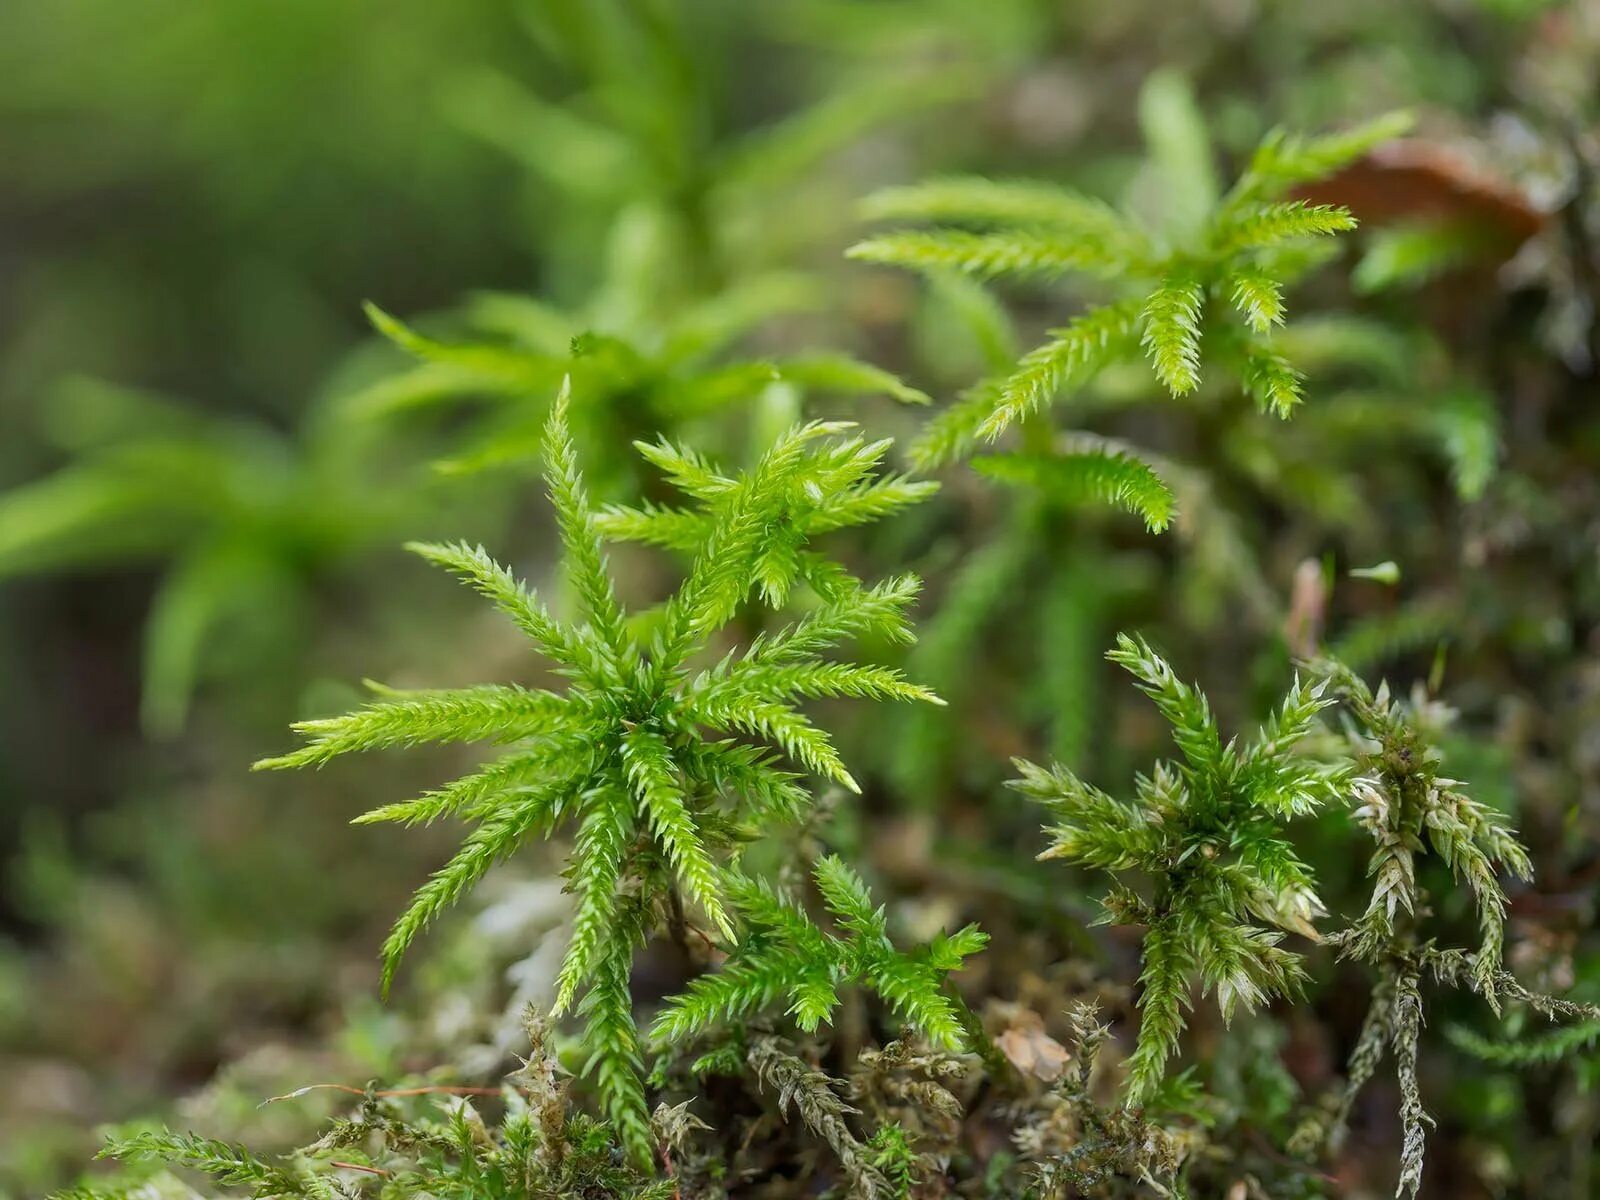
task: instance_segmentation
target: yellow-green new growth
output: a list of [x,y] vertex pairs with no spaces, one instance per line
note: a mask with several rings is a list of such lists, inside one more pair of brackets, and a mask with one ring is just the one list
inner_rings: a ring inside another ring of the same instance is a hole
[[840,1002],[838,988],[856,982],[875,990],[907,1024],[939,1048],[965,1049],[967,1037],[958,1008],[944,990],[944,977],[987,943],[987,936],[972,924],[907,953],[896,949],[889,938],[885,911],[875,903],[859,876],[834,855],[818,861],[813,879],[840,932],[826,932],[814,925],[800,904],[764,883],[735,876],[729,890],[746,926],[754,932],[721,969],[692,981],[687,992],[672,999],[657,1019],[654,1036],[670,1043],[698,1035],[714,1025],[732,1024],[756,1015],[781,999],[789,1000],[788,1012],[802,1031],[813,1032]]
[[[819,653],[855,635],[911,641],[904,614],[919,586],[911,576],[866,586],[809,548],[810,535],[876,518],[926,495],[927,485],[872,477],[887,445],[849,437],[847,423],[810,423],[791,429],[744,475],[721,474],[692,452],[663,444],[640,448],[705,507],[702,513],[590,508],[568,428],[565,390],[552,407],[543,440],[549,491],[582,620],[562,621],[484,550],[463,545],[414,545],[410,549],[459,575],[509,617],[570,682],[562,693],[505,685],[405,692],[379,688],[375,701],[353,713],[297,725],[309,743],[258,768],[312,767],[354,750],[480,740],[513,746],[480,770],[417,799],[381,807],[358,820],[415,824],[452,816],[475,824],[458,853],[424,884],[384,944],[386,991],[404,952],[423,929],[532,837],[576,825],[567,874],[576,902],[572,938],[558,976],[555,1012],[564,1012],[583,994],[585,1042],[609,1119],[635,1155],[648,1155],[649,1141],[628,978],[634,947],[686,899],[729,942],[735,937],[724,899],[723,862],[751,832],[796,818],[810,801],[796,774],[778,765],[771,746],[810,772],[856,789],[829,737],[797,710],[801,699],[826,696],[938,702],[935,696],[889,668],[823,660]],[[691,554],[686,580],[644,637],[621,607],[608,573],[603,540],[607,533],[664,542]],[[805,617],[706,668],[693,663],[753,593],[776,605],[804,582],[821,600]]]
[[[1319,257],[1306,251],[1309,242],[1356,227],[1347,209],[1284,198],[1297,185],[1326,176],[1408,128],[1410,117],[1400,112],[1343,133],[1313,139],[1270,133],[1231,193],[1217,198],[1201,123],[1190,119],[1200,143],[1175,148],[1175,131],[1145,122],[1157,165],[1206,176],[1194,181],[1167,179],[1167,186],[1200,196],[1200,211],[1171,213],[1164,229],[1147,228],[1101,200],[1036,182],[949,178],[879,192],[864,204],[869,219],[920,222],[930,228],[892,231],[866,239],[848,250],[850,258],[929,271],[956,271],[985,278],[1008,276],[1047,278],[1075,272],[1115,282],[1123,297],[1085,310],[1005,374],[981,383],[933,420],[912,448],[912,459],[924,467],[968,454],[978,440],[994,442],[1012,423],[1051,403],[1062,390],[1085,383],[1109,363],[1143,353],[1168,391],[1182,397],[1200,385],[1203,342],[1212,343],[1260,408],[1285,418],[1302,399],[1301,376],[1271,347],[1270,334],[1284,319],[1283,289]],[[1192,105],[1180,83],[1160,112]]]
[[1254,743],[1244,748],[1223,740],[1204,695],[1184,681],[1142,640],[1122,636],[1108,657],[1130,671],[1170,725],[1182,762],[1158,762],[1148,776],[1140,776],[1133,801],[1116,800],[1058,765],[1048,769],[1018,760],[1022,777],[1011,786],[1046,805],[1056,817],[1051,847],[1041,855],[1112,873],[1138,872],[1156,882],[1148,899],[1119,879],[1105,899],[1108,920],[1146,926],[1139,1006],[1141,1022],[1128,1085],[1128,1102],[1138,1106],[1151,1096],[1164,1077],[1166,1061],[1177,1048],[1194,976],[1215,993],[1225,1021],[1239,1003],[1250,1009],[1271,996],[1294,994],[1304,977],[1298,956],[1278,946],[1285,930],[1316,937],[1311,920],[1323,911],[1311,872],[1281,833],[1283,823],[1338,798],[1344,775],[1295,752],[1331,699],[1321,687],[1296,683]]

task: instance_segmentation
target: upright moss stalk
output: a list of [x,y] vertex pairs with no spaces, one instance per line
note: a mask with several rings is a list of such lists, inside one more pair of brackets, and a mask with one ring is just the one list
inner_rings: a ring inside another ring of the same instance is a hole
[[[849,436],[849,423],[812,422],[793,427],[745,474],[728,475],[694,452],[663,442],[638,449],[702,506],[699,512],[659,508],[592,510],[567,423],[566,392],[553,405],[545,433],[546,478],[580,619],[565,622],[483,550],[462,545],[416,545],[414,551],[460,576],[504,612],[570,683],[563,693],[502,684],[409,693],[381,689],[375,702],[349,715],[300,723],[307,746],[257,765],[269,769],[316,766],[349,752],[429,743],[483,741],[512,745],[512,750],[474,773],[414,800],[384,806],[359,819],[417,824],[452,816],[475,824],[459,852],[421,888],[384,945],[384,987],[418,934],[532,838],[575,826],[566,874],[576,905],[572,936],[557,981],[555,1016],[581,1001],[587,1061],[609,1119],[637,1161],[649,1160],[651,1146],[629,977],[635,949],[660,926],[680,923],[684,904],[722,940],[739,940],[727,903],[729,864],[744,842],[795,821],[811,803],[801,775],[780,760],[853,791],[859,789],[828,737],[795,707],[807,698],[843,696],[878,701],[938,702],[893,668],[825,660],[820,653],[853,636],[910,641],[905,612],[918,590],[913,576],[866,585],[807,547],[812,535],[880,518],[924,497],[930,486],[874,473],[889,445]],[[606,534],[669,545],[690,555],[684,585],[645,621],[625,614],[606,567]],[[802,587],[813,595],[810,610],[787,627],[697,668],[712,640],[753,596],[777,606]]]

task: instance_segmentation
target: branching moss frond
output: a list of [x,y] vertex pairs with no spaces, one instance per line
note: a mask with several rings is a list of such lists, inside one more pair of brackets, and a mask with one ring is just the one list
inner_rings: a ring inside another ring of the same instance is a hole
[[1116,506],[1142,518],[1149,533],[1164,532],[1174,516],[1175,500],[1173,492],[1154,467],[1125,442],[1089,434],[1063,435],[1052,454],[1021,453],[974,458],[973,467],[984,475],[1004,483],[1030,485],[1055,502],[1071,506],[1098,503]]
[[1328,177],[1359,159],[1375,148],[1406,134],[1415,122],[1414,114],[1400,109],[1338,133],[1313,136],[1301,135],[1278,129],[1269,132],[1256,149],[1248,166],[1230,195],[1229,202],[1235,205],[1283,194],[1298,185]]
[[418,935],[445,911],[454,906],[464,894],[476,886],[492,867],[510,857],[533,835],[546,829],[556,810],[556,798],[546,792],[500,805],[470,832],[458,852],[420,888],[383,943],[383,992],[388,993],[403,955]]
[[1172,728],[1174,740],[1193,770],[1209,778],[1228,778],[1236,768],[1236,756],[1231,745],[1225,747],[1205,694],[1180,679],[1165,659],[1153,650],[1143,638],[1118,635],[1116,647],[1106,656],[1134,676],[1140,689],[1155,702],[1156,706]]
[[[1007,428],[1053,402],[1057,395],[1073,381],[1081,381],[1111,361],[1126,354],[1140,313],[1140,306],[1131,301],[1092,308],[1062,328],[1051,331],[1051,339],[1024,356],[1010,374],[981,386],[987,413],[972,431],[975,438],[995,442]],[[934,450],[926,434],[911,450],[920,462],[929,460]]]
[[1229,298],[1253,331],[1259,334],[1269,334],[1274,327],[1283,324],[1285,309],[1282,287],[1279,282],[1253,263],[1246,262],[1231,270],[1223,285]]
[[317,1194],[309,1180],[300,1174],[268,1163],[241,1146],[192,1134],[162,1130],[141,1133],[124,1139],[112,1139],[102,1151],[100,1157],[126,1161],[167,1163],[205,1174],[222,1186],[248,1188],[257,1196],[301,1197]]
[[[1081,386],[1113,362],[1129,356],[1134,332],[1159,381],[1176,398],[1195,392],[1201,385],[1204,329],[1265,339],[1285,320],[1284,288],[1326,257],[1313,244],[1356,227],[1346,208],[1284,197],[1291,188],[1335,171],[1410,124],[1399,114],[1326,139],[1270,134],[1231,194],[1218,200],[1204,138],[1195,146],[1193,113],[1169,75],[1150,79],[1140,105],[1153,158],[1165,176],[1182,176],[1197,202],[1159,232],[1142,230],[1103,202],[1041,184],[956,177],[885,190],[865,201],[871,219],[919,222],[932,227],[881,232],[849,249],[850,258],[935,273],[959,272],[980,278],[1016,276],[1047,279],[1072,272],[1116,281],[1124,296],[1091,310],[1026,354],[1009,370],[972,388],[931,420],[913,447],[913,460],[926,467],[968,454],[979,440],[994,440],[1013,424],[1040,411],[1066,386]],[[1281,353],[1264,340],[1247,354],[1222,356],[1262,408],[1285,416],[1302,398],[1301,376]]]
[[1242,359],[1241,376],[1245,392],[1252,398],[1259,410],[1286,419],[1304,399],[1304,378],[1285,357],[1264,343],[1253,341],[1245,345]]
[[1135,251],[1148,243],[1145,233],[1104,201],[1063,188],[1027,180],[999,180],[971,176],[934,179],[915,185],[882,189],[862,203],[862,218],[873,221],[889,220],[960,224],[978,227],[1038,227],[1111,241]]
[[[1109,657],[1130,671],[1167,721],[1186,762],[1176,768],[1162,761],[1137,781],[1133,801],[1117,800],[1059,765],[1046,768],[1018,760],[1019,778],[1010,785],[1049,809],[1056,821],[1046,829],[1052,843],[1040,857],[1060,859],[1115,876],[1104,902],[1108,921],[1145,925],[1138,1042],[1129,1064],[1128,1103],[1146,1103],[1165,1079],[1166,1064],[1178,1048],[1195,982],[1214,995],[1225,1022],[1240,1004],[1247,1008],[1297,993],[1304,978],[1299,956],[1279,944],[1285,931],[1317,938],[1312,921],[1323,913],[1313,874],[1281,831],[1284,822],[1339,797],[1340,772],[1301,756],[1300,747],[1328,702],[1321,687],[1296,682],[1257,740],[1242,751],[1222,738],[1204,694],[1178,679],[1169,664],[1141,639],[1122,636]],[[1127,880],[1154,880],[1148,896]]]
[[[417,546],[418,553],[458,574],[500,608],[572,682],[564,693],[495,684],[449,690],[389,692],[354,713],[297,725],[307,745],[257,765],[270,768],[316,765],[358,750],[465,741],[510,743],[500,759],[417,799],[380,807],[361,819],[415,824],[452,816],[473,824],[458,852],[423,885],[384,943],[384,988],[414,939],[497,865],[537,837],[577,823],[565,877],[576,899],[571,938],[556,981],[556,1012],[578,1005],[586,1017],[583,1044],[608,1120],[629,1151],[643,1159],[650,1146],[627,978],[635,946],[647,938],[659,913],[684,910],[732,944],[737,934],[722,883],[727,863],[751,833],[801,816],[810,800],[795,774],[777,765],[771,747],[812,774],[856,787],[830,737],[796,707],[817,697],[938,703],[937,696],[890,667],[823,660],[819,653],[859,634],[910,642],[906,612],[919,586],[910,576],[864,585],[808,547],[810,537],[897,511],[929,494],[933,485],[878,472],[890,443],[854,437],[847,422],[813,422],[792,427],[745,473],[726,473],[704,456],[663,439],[639,448],[697,507],[593,510],[568,424],[569,396],[564,390],[550,408],[543,436],[548,489],[581,619],[561,622],[503,566],[465,544]],[[664,607],[654,639],[645,644],[618,600],[606,563],[606,536],[631,536],[681,549],[690,558],[686,581]],[[775,606],[804,583],[822,600],[801,618],[696,672],[689,661],[756,593]],[[875,978],[902,1014],[944,1037],[954,1028],[924,986],[938,972],[885,957]],[[806,1019],[820,1018],[830,995],[827,972],[806,961],[789,970],[767,963],[771,986],[796,990]]]
[[1200,356],[1200,318],[1204,293],[1200,281],[1181,273],[1165,275],[1146,299],[1140,314],[1142,327],[1141,341],[1158,377],[1174,396],[1180,396],[1194,390],[1199,384]]
[[1492,1039],[1464,1026],[1452,1025],[1445,1032],[1453,1044],[1475,1057],[1495,1066],[1517,1068],[1529,1068],[1559,1062],[1581,1053],[1592,1050],[1600,1039],[1600,1020],[1591,1019],[1535,1035],[1501,1039]]
[[1321,237],[1353,230],[1357,224],[1349,211],[1341,206],[1312,204],[1303,200],[1276,202],[1239,210],[1218,222],[1212,229],[1213,244],[1221,254],[1229,256],[1271,248],[1281,243],[1306,238]]
[[584,673],[592,681],[597,681],[600,663],[591,644],[585,639],[573,636],[553,618],[538,597],[508,570],[492,559],[483,546],[470,546],[465,543],[437,544],[412,542],[405,547],[432,563],[456,574],[504,613],[529,637],[540,652],[567,669]]
[[830,934],[813,925],[801,905],[767,886],[742,879],[729,885],[729,898],[751,930],[724,966],[691,982],[686,992],[670,1000],[656,1021],[655,1038],[674,1042],[749,1018],[787,996],[790,1013],[802,1029],[814,1029],[838,1003],[838,989],[854,984],[873,989],[911,1027],[938,1046],[961,1048],[967,1037],[959,1015],[944,987],[944,977],[985,944],[986,936],[971,926],[909,952],[897,951],[889,937],[886,916],[856,873],[833,855],[818,861],[813,878],[838,931]]
[[566,699],[555,694],[508,685],[479,685],[467,688],[399,692],[383,689],[387,697],[347,715],[296,722],[293,729],[308,739],[307,745],[290,753],[258,762],[255,769],[279,769],[321,765],[345,753],[426,744],[483,741],[511,742],[559,731],[572,716]]
[[1112,247],[1085,241],[1074,233],[1057,233],[1041,230],[1017,230],[999,234],[948,230],[891,232],[864,240],[847,250],[848,257],[859,261],[931,271],[952,269],[982,277],[1013,275],[1053,278],[1071,272],[1083,272],[1109,278],[1124,274],[1128,262]]

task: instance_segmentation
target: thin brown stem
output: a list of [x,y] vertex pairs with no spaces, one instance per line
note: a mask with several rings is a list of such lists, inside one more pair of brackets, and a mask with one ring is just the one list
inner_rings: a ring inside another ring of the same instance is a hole
[[[499,1096],[503,1089],[499,1087],[487,1087],[436,1085],[410,1088],[374,1090],[371,1095],[387,1098],[437,1094],[469,1096]],[[340,1083],[319,1083],[304,1086],[285,1094],[269,1097],[260,1106],[295,1099],[315,1090],[334,1090],[363,1097],[370,1093],[365,1089]]]

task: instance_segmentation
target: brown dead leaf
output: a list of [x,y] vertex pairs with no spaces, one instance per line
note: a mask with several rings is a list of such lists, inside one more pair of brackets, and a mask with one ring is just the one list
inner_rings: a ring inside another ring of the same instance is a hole
[[1297,196],[1310,202],[1344,204],[1365,225],[1420,219],[1467,224],[1485,233],[1505,258],[1541,229],[1548,218],[1516,187],[1458,148],[1420,139],[1407,139],[1381,146],[1366,157],[1326,179],[1297,190]]
[[1009,1061],[1022,1073],[1046,1082],[1053,1082],[1061,1077],[1071,1056],[1063,1046],[1045,1032],[1042,1020],[1033,1011],[1021,1010],[1014,1015],[1011,1025],[997,1039],[998,1046]]

